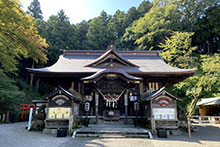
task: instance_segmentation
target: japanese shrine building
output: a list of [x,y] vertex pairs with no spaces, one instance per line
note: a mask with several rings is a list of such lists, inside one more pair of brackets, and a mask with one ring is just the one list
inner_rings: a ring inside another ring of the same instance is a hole
[[[160,55],[160,51],[118,51],[112,48],[105,51],[103,50],[95,50],[91,51],[87,50],[64,50],[63,53],[55,64],[49,67],[36,69],[28,68],[28,72],[35,75],[38,78],[52,83],[55,87],[59,85],[79,99],[83,101],[78,108],[79,112],[78,113],[74,112],[72,114],[80,115],[78,117],[84,118],[86,115],[86,110],[91,123],[99,123],[103,121],[121,121],[126,124],[130,122],[131,124],[137,114],[139,118],[152,118],[147,113],[152,111],[149,107],[153,108],[147,100],[151,100],[151,98],[147,99],[151,95],[157,91],[164,95],[168,92],[162,92],[164,88],[179,82],[194,74],[197,71],[193,69],[181,69],[172,67],[166,63],[164,61]],[[163,98],[161,104],[161,108],[165,108],[169,101],[176,100],[175,96],[171,96],[171,98]],[[177,120],[176,115],[174,116],[166,117],[165,119]],[[88,108],[84,108],[85,102]],[[155,102],[157,102],[157,97],[153,96],[156,98]],[[166,97],[170,97],[169,93]]]

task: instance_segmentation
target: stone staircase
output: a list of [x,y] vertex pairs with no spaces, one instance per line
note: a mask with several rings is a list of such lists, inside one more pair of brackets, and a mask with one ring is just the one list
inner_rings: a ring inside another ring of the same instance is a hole
[[152,138],[152,135],[150,131],[146,129],[134,127],[133,125],[112,124],[111,124],[111,122],[109,123],[105,123],[97,125],[90,125],[87,127],[81,128],[73,131],[73,138],[78,137],[90,137],[109,138]]

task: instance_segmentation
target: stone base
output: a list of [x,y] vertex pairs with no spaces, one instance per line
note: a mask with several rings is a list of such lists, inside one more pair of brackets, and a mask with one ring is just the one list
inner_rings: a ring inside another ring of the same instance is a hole
[[42,131],[45,127],[45,125],[44,120],[33,120],[32,122],[31,129],[29,130],[34,131]]
[[[43,134],[51,134],[56,136],[57,134],[57,129],[49,129],[45,128],[44,130],[43,128]],[[67,135],[72,135],[72,132],[69,132],[67,129]]]
[[108,138],[151,138],[152,140],[152,135],[150,131],[146,129],[140,128],[136,128],[129,125],[101,125],[103,126],[97,125],[93,125],[91,126],[82,128],[75,130],[73,134],[73,138],[78,137],[91,137]]
[[43,128],[43,134],[49,134],[56,135],[57,133],[57,129],[49,129],[45,128],[44,130]]

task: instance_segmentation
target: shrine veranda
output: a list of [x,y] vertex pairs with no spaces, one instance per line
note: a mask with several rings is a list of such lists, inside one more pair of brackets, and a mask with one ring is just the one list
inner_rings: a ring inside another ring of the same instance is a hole
[[51,83],[56,90],[46,97],[41,105],[46,105],[46,128],[68,128],[70,124],[70,121],[77,121],[80,125],[97,124],[101,124],[104,122],[113,122],[123,124],[132,124],[145,126],[150,122],[152,129],[163,128],[178,128],[177,108],[176,103],[178,99],[164,89],[193,75],[197,71],[194,69],[182,69],[172,67],[165,62],[160,55],[160,51],[118,51],[110,47],[108,50],[95,50],[91,51],[83,50],[64,50],[63,53],[55,64],[49,67],[35,69],[31,68],[27,69],[30,74],[34,74],[37,79]]

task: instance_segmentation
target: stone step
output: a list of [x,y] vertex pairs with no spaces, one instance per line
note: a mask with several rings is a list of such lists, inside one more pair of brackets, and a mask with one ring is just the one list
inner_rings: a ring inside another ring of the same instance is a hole
[[150,133],[146,132],[122,132],[108,131],[97,132],[93,131],[78,131],[77,134],[111,134],[116,135],[120,134],[125,135],[147,135]]
[[145,129],[139,128],[102,128],[96,127],[98,128],[92,127],[94,128],[87,127],[86,128],[82,128],[78,130],[75,131],[73,137],[92,137],[109,138],[152,138],[151,132]]
[[75,138],[76,137],[80,137],[78,138],[83,137],[87,137],[102,138],[149,138],[149,135],[133,135],[135,134],[131,135],[127,134],[123,135],[109,134],[76,134]]
[[92,127],[105,128],[133,128],[134,126],[135,125],[130,125],[116,124],[97,124],[99,125],[95,124],[89,124],[88,127]]
[[99,137],[99,134],[76,134],[75,137]]
[[126,135],[126,138],[150,138],[149,135]]
[[101,138],[124,138],[126,137],[122,135],[110,134],[102,134],[98,136]]

